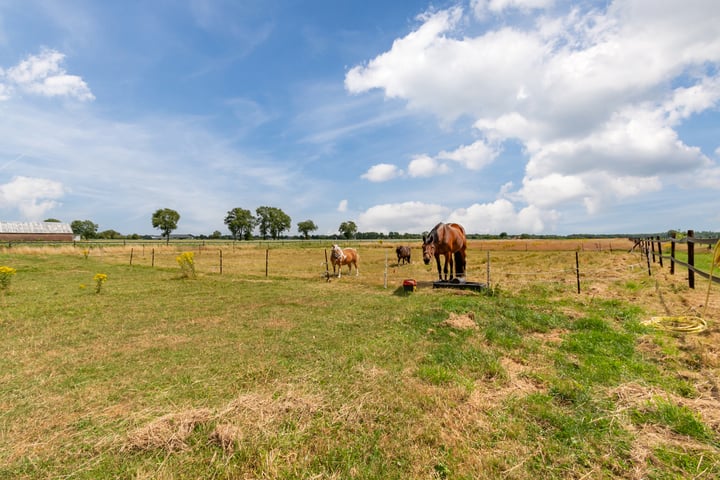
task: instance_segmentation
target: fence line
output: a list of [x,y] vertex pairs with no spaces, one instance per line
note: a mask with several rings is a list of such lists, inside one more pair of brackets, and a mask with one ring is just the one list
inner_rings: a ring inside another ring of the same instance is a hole
[[[693,230],[687,230],[687,236],[681,239],[677,239],[674,232],[666,241],[671,243],[670,255],[666,255],[662,253],[662,241],[660,236],[652,237],[647,237],[632,239],[636,242],[633,248],[639,246],[646,257],[648,262],[648,269],[650,275],[650,259],[652,256],[652,263],[659,263],[660,267],[663,268],[663,259],[670,260],[670,273],[675,274],[675,264],[685,267],[688,272],[688,287],[695,289],[695,274],[716,283],[720,283],[720,277],[712,276],[709,273],[699,269],[695,265],[695,245],[715,245],[720,239],[716,238],[695,238]],[[687,250],[687,262],[680,260],[676,256],[676,245],[685,243]],[[657,255],[654,249],[657,244]]]
[[[207,272],[223,274],[224,270],[232,274],[263,276],[275,274],[287,275],[289,272],[283,270],[285,255],[294,255],[295,252],[286,253],[281,249],[257,248],[260,246],[242,250],[236,249],[232,253],[226,249],[213,249],[206,247],[196,251],[196,263]],[[577,293],[581,293],[581,284],[610,274],[621,275],[628,269],[632,270],[641,264],[622,265],[622,268],[593,268],[592,262],[582,264],[579,253],[576,249],[574,257],[567,255],[567,265],[564,267],[557,263],[552,263],[553,267],[535,271],[523,270],[507,270],[502,267],[493,269],[492,273],[497,284],[500,278],[513,279],[512,284],[519,286],[542,282],[559,282],[568,285],[577,283]],[[129,257],[131,265],[171,268],[176,267],[175,261],[178,251],[169,251],[163,248],[152,248],[149,252],[143,251],[142,255],[126,251],[103,254],[100,248],[98,253],[112,257]],[[317,250],[319,262],[310,262],[300,271],[296,270],[291,276],[305,274],[328,279],[332,273],[328,271],[327,249]],[[490,286],[490,263],[491,251],[486,249],[485,272],[488,286]],[[514,256],[525,252],[510,250],[494,252],[502,257]],[[430,275],[435,276],[434,262],[431,262]],[[147,257],[151,256],[151,264],[148,265]],[[569,252],[552,252],[561,255]],[[497,266],[497,255],[493,260]],[[225,252],[234,254],[226,256]],[[325,262],[320,256],[324,254]]]
[[[288,242],[284,245],[254,242],[220,243],[180,243],[144,242],[110,245],[86,244],[66,245],[57,249],[58,253],[70,253],[81,258],[96,258],[102,261],[144,268],[174,269],[178,267],[176,257],[185,251],[194,253],[198,273],[255,277],[318,278],[330,279],[331,272],[327,257],[327,242],[312,242],[303,243],[303,248],[295,248],[302,242],[295,242],[292,249]],[[490,274],[494,284],[505,284],[514,288],[535,284],[558,284],[576,290],[592,288],[593,282],[620,278],[629,271],[635,271],[639,265],[626,265],[625,261],[619,262],[606,254],[627,252],[627,248],[612,248],[596,243],[584,248],[573,242],[562,242],[557,249],[550,250],[542,249],[523,252],[513,249],[492,249],[494,244],[476,243],[469,266],[470,280],[490,283]],[[426,267],[416,259],[412,266],[388,265],[388,258],[394,257],[394,248],[399,242],[375,242],[362,242],[361,267],[362,283],[379,281],[387,285],[389,273],[391,282],[413,277],[425,279],[429,285],[436,278],[435,261]],[[25,247],[14,247],[10,249],[0,248],[0,253],[21,254]],[[608,268],[607,259],[613,264]]]

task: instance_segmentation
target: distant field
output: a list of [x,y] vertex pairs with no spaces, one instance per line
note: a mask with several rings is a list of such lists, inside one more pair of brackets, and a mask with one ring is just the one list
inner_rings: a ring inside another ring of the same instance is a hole
[[[340,242],[360,250],[360,274],[326,278],[325,254],[330,242],[152,243],[0,248],[0,264],[17,269],[8,290],[0,292],[0,350],[3,362],[0,385],[0,478],[131,478],[136,479],[229,478],[716,478],[720,476],[720,354],[717,324],[720,302],[715,284],[706,310],[707,282],[690,291],[682,268],[674,276],[654,263],[649,276],[646,260],[627,239],[470,241],[467,280],[491,283],[482,293],[431,288],[437,269],[421,263],[419,242]],[[696,335],[665,332],[643,324],[653,315],[696,316],[704,314],[710,328]],[[175,257],[193,252],[198,278],[183,279]],[[397,265],[393,247],[402,243],[413,246],[412,265]],[[407,277],[418,280],[419,290],[408,295],[401,287]],[[100,272],[108,277],[97,294],[94,276]],[[581,294],[577,294],[576,252],[580,267]]]

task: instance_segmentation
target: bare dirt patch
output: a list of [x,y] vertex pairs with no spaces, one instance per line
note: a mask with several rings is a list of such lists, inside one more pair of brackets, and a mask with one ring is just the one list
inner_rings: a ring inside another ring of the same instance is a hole
[[475,320],[474,312],[470,312],[463,314],[458,314],[451,312],[449,318],[440,323],[439,326],[455,328],[455,329],[462,330],[478,329],[478,326]]

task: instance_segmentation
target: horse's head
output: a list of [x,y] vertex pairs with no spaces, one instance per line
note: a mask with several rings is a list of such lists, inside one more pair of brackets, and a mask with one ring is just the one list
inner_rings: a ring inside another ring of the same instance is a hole
[[332,250],[331,254],[332,258],[334,258],[338,259],[343,258],[344,254],[342,248],[338,246],[340,245],[334,244],[332,246]]
[[435,245],[431,238],[432,237],[427,237],[423,236],[423,243],[422,247],[423,255],[423,261],[427,266],[435,255]]

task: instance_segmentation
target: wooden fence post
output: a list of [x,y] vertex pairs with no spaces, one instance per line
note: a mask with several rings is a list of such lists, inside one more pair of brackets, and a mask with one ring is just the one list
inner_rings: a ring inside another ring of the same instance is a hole
[[581,292],[580,281],[579,260],[579,255],[577,251],[576,252],[575,256],[576,258],[576,268],[577,288],[577,293],[580,294]]
[[670,271],[671,275],[674,275],[675,271],[675,262],[676,240],[676,232],[674,231],[672,232],[671,233],[671,262]]
[[654,239],[651,237],[649,237],[648,240],[649,246],[650,244],[650,248],[652,255],[652,263],[654,263],[656,262],[655,253],[655,246]]
[[133,260],[133,256],[134,248],[131,248],[130,259],[130,263],[129,261],[130,266],[132,266]]
[[326,275],[326,281],[330,281],[329,267],[328,260],[327,249],[324,250],[325,254],[325,262],[326,272],[325,277]]
[[155,250],[153,247],[151,254],[151,267],[154,267],[155,259]]
[[223,270],[223,252],[221,248],[219,251],[219,272],[222,276]]
[[487,254],[487,270],[486,274],[487,278],[487,284],[488,290],[491,286],[490,268],[490,252],[488,249]]
[[658,251],[659,262],[661,269],[663,266],[662,245],[661,243],[660,236],[656,236]]
[[384,282],[384,288],[387,289],[388,268],[388,255],[386,251],[385,255]]
[[265,276],[268,277],[268,272],[269,254],[269,248],[266,248],[266,253],[265,272]]
[[695,288],[695,277],[693,268],[694,268],[694,230],[688,230],[687,235],[687,247],[688,265],[692,268],[688,268],[688,283],[690,288]]

